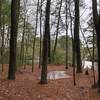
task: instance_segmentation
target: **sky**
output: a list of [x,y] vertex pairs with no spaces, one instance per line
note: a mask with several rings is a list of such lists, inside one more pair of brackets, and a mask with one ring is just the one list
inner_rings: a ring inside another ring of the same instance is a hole
[[[88,16],[91,11],[90,9],[92,5],[92,0],[85,0],[85,5],[86,5],[84,9],[81,9],[80,7],[80,14],[81,18],[80,19],[80,23],[82,26],[80,27],[85,28],[87,26],[86,22],[88,21],[89,17]],[[29,22],[33,25],[31,26],[35,26],[36,21],[35,23],[36,19],[35,16],[36,18],[36,5],[38,0],[28,0],[27,6],[28,4],[27,8],[28,10],[27,15],[28,13],[28,18]],[[54,33],[55,29],[56,28],[52,27],[51,32],[52,33]],[[65,35],[65,32],[61,32],[62,35]],[[52,21],[56,19],[52,17],[51,17]],[[80,34],[81,39],[83,39],[81,33]],[[38,26],[38,31],[37,31],[39,34],[39,28]],[[88,36],[89,34],[90,33],[85,34]],[[65,20],[63,19],[62,19],[63,21]],[[70,31],[69,34],[70,36]],[[31,7],[30,5],[31,3]],[[44,20],[44,18],[42,19]],[[45,8],[45,7],[44,6],[44,8]],[[44,22],[45,21],[43,21],[43,22]],[[39,24],[38,25],[39,27]],[[43,31],[43,30],[42,29],[42,31]]]
[[[90,9],[92,6],[92,0],[85,0],[86,5],[84,9],[79,11],[81,12],[80,17],[82,14],[82,17],[80,18],[81,22],[80,23],[82,28],[84,28],[88,26],[86,22],[90,19],[89,15],[92,11],[92,9]],[[85,35],[85,37],[89,36],[90,34],[88,31]],[[83,37],[80,31],[80,37],[82,41],[83,39]]]

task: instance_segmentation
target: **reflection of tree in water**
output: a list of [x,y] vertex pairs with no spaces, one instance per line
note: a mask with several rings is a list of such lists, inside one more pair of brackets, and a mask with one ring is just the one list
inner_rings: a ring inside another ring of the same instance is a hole
[[50,79],[60,79],[65,78],[69,78],[71,77],[64,72],[66,71],[51,71],[53,72],[49,72],[47,75],[47,78]]

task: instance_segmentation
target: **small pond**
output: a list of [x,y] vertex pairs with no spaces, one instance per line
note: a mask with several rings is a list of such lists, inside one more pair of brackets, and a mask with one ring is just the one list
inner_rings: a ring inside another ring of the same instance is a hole
[[[87,68],[91,69],[92,67],[92,61],[88,61],[84,60],[82,61],[82,65],[84,69]],[[98,66],[98,63],[96,62],[94,62],[94,69],[96,70]]]
[[52,72],[48,72],[47,77],[47,79],[53,80],[56,79],[60,79],[67,78],[71,78],[71,76],[66,74],[66,71],[50,71]]

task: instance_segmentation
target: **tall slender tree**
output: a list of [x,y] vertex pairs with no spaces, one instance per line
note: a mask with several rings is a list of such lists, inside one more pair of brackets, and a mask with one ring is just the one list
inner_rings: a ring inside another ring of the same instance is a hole
[[44,37],[43,42],[43,52],[42,65],[41,75],[41,79],[40,83],[43,84],[47,84],[47,71],[48,57],[48,35],[50,32],[49,33],[50,29],[50,23],[49,25],[50,17],[50,10],[51,0],[47,0],[46,9],[45,22],[45,30],[44,35],[43,39]]
[[2,18],[1,20],[2,10],[2,0],[0,0],[0,35],[1,33],[1,26]]
[[[0,0],[0,34],[2,38],[2,0]],[[1,54],[1,58],[2,56],[2,49],[0,50],[1,52],[0,51]],[[2,61],[1,62],[2,64]]]
[[38,0],[37,5],[36,18],[35,33],[34,35],[33,46],[32,59],[32,73],[34,70],[34,59],[35,47],[36,39],[37,29],[38,21],[38,17],[39,5],[39,0]]
[[41,51],[42,47],[42,1],[44,0],[41,0],[40,7],[40,44],[39,57],[39,69],[41,66],[41,59],[42,61],[41,57],[42,51],[41,53],[42,49]]
[[2,8],[2,0],[0,0],[0,35],[1,33],[1,28],[2,30],[1,25],[2,27],[1,23],[2,19],[1,20]]
[[[69,4],[69,16],[70,16],[70,32],[71,32],[71,36],[72,36],[72,66],[73,66],[73,84],[74,84],[74,87],[76,85],[76,73],[75,73],[75,56],[76,56],[76,52],[75,52],[75,43],[74,43],[74,36],[73,36],[73,20],[70,9],[72,9],[70,8],[70,4]],[[69,2],[70,3],[70,2]]]
[[97,0],[92,0],[92,4],[93,14],[93,20],[95,27],[97,39],[97,45],[98,59],[98,83],[99,93],[100,91],[100,15],[97,10]]
[[[24,0],[24,12],[23,25],[23,30],[22,35],[21,46],[20,55],[20,59],[22,66],[24,63],[24,59],[25,49],[24,51],[25,47],[24,49],[25,45],[25,39],[26,27],[26,16],[27,18],[26,13],[27,13],[26,8],[27,0]],[[25,70],[25,65],[24,68]]]
[[82,69],[81,64],[82,66],[81,61],[81,56],[80,47],[80,43],[79,30],[80,21],[79,14],[80,16],[79,11],[80,13],[79,8],[79,6],[80,0],[74,0],[75,4],[75,16],[74,29],[74,41],[76,54],[77,60],[76,58],[77,64],[77,73],[81,73],[82,71]]
[[17,36],[18,22],[18,13],[19,15],[18,7],[19,5],[17,4],[21,4],[18,2],[21,0],[12,0],[11,5],[11,26],[10,41],[10,51],[9,62],[9,66],[8,79],[10,80],[14,80],[15,79],[16,65],[16,54],[17,40]]
[[56,36],[54,45],[53,56],[53,61],[55,59],[55,55],[57,46],[58,39],[59,29],[60,20],[61,16],[60,17],[61,13],[62,4],[62,0],[60,1],[60,5],[59,9],[57,22],[56,31]]
[[66,0],[66,69],[68,69],[68,17],[67,19],[68,15],[68,9],[67,4],[68,6],[68,0]]
[[[49,29],[48,31],[49,33],[48,33],[48,62],[49,64],[51,63],[51,36],[50,36],[50,28],[48,28]],[[49,14],[49,19],[50,19],[50,14]],[[49,25],[49,27],[51,26]],[[49,12],[50,13],[50,12]]]
[[94,65],[95,59],[94,61],[95,55],[95,31],[93,26],[93,47],[92,60],[92,67],[93,75],[94,83],[94,87],[96,85],[95,72]]
[[1,50],[1,61],[2,67],[2,71],[3,73],[4,61],[4,51],[5,43],[4,45],[5,32],[5,15],[3,13],[2,17],[3,15],[2,21],[3,19],[2,24],[2,30],[1,35],[2,39]]

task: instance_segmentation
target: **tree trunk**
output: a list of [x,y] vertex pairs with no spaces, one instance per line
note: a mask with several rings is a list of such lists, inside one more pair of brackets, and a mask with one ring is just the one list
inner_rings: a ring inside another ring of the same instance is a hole
[[72,60],[73,72],[73,83],[75,87],[76,83],[76,79],[75,68],[75,58],[76,54],[75,49],[75,45],[73,33],[73,29],[72,24],[73,20],[71,15],[71,11],[69,9],[70,19],[70,26],[71,30],[70,28],[72,39]]
[[42,0],[41,0],[40,9],[40,44],[39,57],[39,69],[41,66],[41,59],[42,61],[41,57],[41,53],[42,49],[41,51],[42,47]]
[[100,14],[98,14],[97,7],[97,0],[92,0],[92,4],[93,16],[93,20],[95,27],[97,39],[97,45],[98,59],[98,83],[99,93],[100,91]]
[[47,71],[48,57],[48,34],[50,34],[49,30],[50,31],[49,19],[50,21],[50,8],[51,0],[47,0],[46,9],[45,22],[45,29],[43,43],[43,52],[42,65],[41,75],[41,79],[40,83],[43,84],[47,84]]
[[2,42],[1,46],[2,44],[1,49],[1,59],[2,69],[2,73],[4,71],[3,66],[4,68],[4,41],[5,29],[5,15],[3,15],[3,18],[2,29],[3,27],[1,35],[2,37]]
[[81,68],[82,63],[81,62],[81,58],[80,45],[79,31],[80,20],[79,22],[79,0],[74,0],[75,2],[75,21],[74,26],[75,24],[74,29],[74,36],[75,48],[76,54],[77,60],[76,58],[77,62],[77,73],[81,73],[82,71],[82,66]]
[[[96,30],[97,36],[97,45],[98,57],[98,81],[99,91],[100,89],[100,32],[99,34],[100,30],[100,29],[98,30]],[[100,26],[100,25],[99,24],[99,26]]]
[[94,86],[96,85],[95,72],[94,65],[95,59],[94,61],[95,54],[94,56],[95,52],[95,32],[93,28],[93,48],[92,61],[92,66],[93,76],[94,82]]
[[1,18],[2,14],[1,16],[2,12],[2,0],[0,0],[0,35],[1,33],[2,29],[1,31],[2,27],[2,16]]
[[95,27],[97,39],[97,45],[98,59],[98,83],[99,93],[100,91],[100,14],[98,14],[97,7],[97,0],[92,0],[92,4],[93,16],[93,20]]
[[60,19],[60,15],[62,4],[62,0],[60,2],[59,12],[58,15],[58,20],[56,30],[56,37],[54,45],[53,56],[53,60],[55,60],[55,55],[57,46],[58,38],[59,29]]
[[68,19],[67,21],[68,13],[68,8],[67,7],[68,1],[66,0],[66,69],[68,69]]
[[[0,0],[0,34],[2,37],[2,0]],[[1,57],[0,59],[0,64],[1,62]],[[0,53],[1,55],[1,51],[0,49]],[[0,40],[1,42],[1,37]]]
[[39,0],[38,0],[37,5],[36,20],[35,33],[33,43],[33,47],[32,60],[32,73],[34,70],[34,58],[35,54],[34,56],[35,50],[35,45],[36,39],[37,29],[38,21],[38,17],[39,5]]
[[10,51],[9,62],[9,66],[8,79],[10,80],[14,80],[15,79],[16,65],[16,54],[17,40],[17,36],[18,22],[18,8],[16,7],[18,7],[17,3],[18,5],[18,0],[12,0],[11,5],[11,27],[10,40]]
[[26,22],[26,18],[24,18],[24,20],[23,30],[22,37],[21,46],[20,57],[21,65],[23,65],[24,61],[24,39],[25,41],[24,37],[25,39],[25,34]]
[[[24,51],[25,47],[24,49],[25,43],[25,39],[26,27],[26,11],[27,13],[26,9],[26,5],[27,1],[25,0],[24,1],[24,13],[23,26],[23,30],[22,37],[21,46],[20,57],[21,65],[25,64],[24,63],[24,60],[25,56],[24,58],[25,49]],[[25,70],[25,67],[24,68]]]
[[51,61],[51,44],[50,33],[50,29],[47,31],[49,31],[48,38],[48,62],[50,65]]
[[2,20],[2,16],[1,18],[2,14],[1,16],[2,12],[2,0],[0,0],[0,35],[1,33],[1,28],[2,30],[1,26],[2,28],[2,22],[1,24]]

